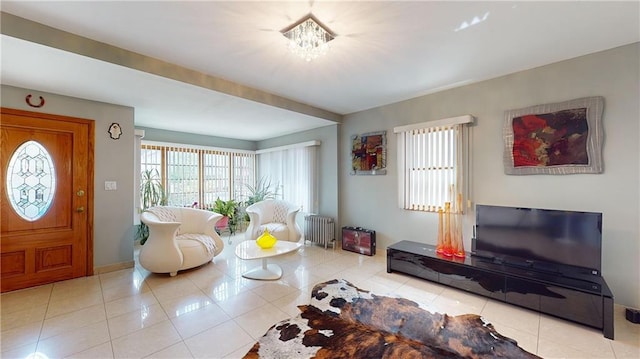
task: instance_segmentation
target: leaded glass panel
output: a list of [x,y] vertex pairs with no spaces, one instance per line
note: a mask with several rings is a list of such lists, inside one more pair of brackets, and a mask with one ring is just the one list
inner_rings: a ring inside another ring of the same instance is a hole
[[55,191],[55,172],[53,160],[47,150],[39,143],[35,141],[27,141],[17,148],[10,159],[7,171],[7,191],[12,208],[16,211],[16,213],[26,220],[33,221],[37,220],[45,214],[52,204]]

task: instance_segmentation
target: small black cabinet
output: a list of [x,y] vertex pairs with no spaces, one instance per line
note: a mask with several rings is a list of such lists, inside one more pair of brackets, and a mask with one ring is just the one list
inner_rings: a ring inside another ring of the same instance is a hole
[[387,272],[400,272],[526,308],[600,329],[606,338],[614,339],[613,316],[613,295],[602,277],[593,275],[572,277],[554,275],[529,269],[524,269],[493,262],[491,260],[468,256],[463,259],[443,257],[436,254],[434,246],[410,241],[401,241],[387,248]]

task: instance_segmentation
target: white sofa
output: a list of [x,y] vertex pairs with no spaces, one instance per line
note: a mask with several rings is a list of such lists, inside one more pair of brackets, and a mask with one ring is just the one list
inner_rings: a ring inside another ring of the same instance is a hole
[[191,208],[163,206],[149,208],[143,212],[140,217],[141,221],[149,227],[149,237],[141,249],[139,257],[140,264],[146,269],[154,273],[168,273],[174,277],[179,270],[192,268],[202,265],[210,261],[224,249],[224,243],[214,229],[216,224],[223,216],[215,212]]
[[245,233],[245,239],[250,240],[255,240],[267,229],[270,233],[279,240],[298,242],[302,236],[302,232],[296,222],[296,216],[300,209],[300,207],[283,200],[265,200],[251,205],[246,208],[246,212],[249,216],[250,222]]

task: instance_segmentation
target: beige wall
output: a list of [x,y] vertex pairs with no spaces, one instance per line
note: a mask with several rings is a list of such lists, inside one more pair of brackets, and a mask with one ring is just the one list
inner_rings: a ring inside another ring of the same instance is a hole
[[[133,239],[134,147],[134,109],[132,108],[85,100],[43,92],[2,85],[1,103],[2,107],[89,119],[95,121],[95,149],[94,200],[94,268],[129,266],[133,266]],[[34,108],[27,105],[24,98],[31,93],[36,99],[40,95],[47,101],[42,108]],[[111,139],[107,131],[112,122],[120,123],[123,133],[118,141]],[[104,191],[104,181],[117,181],[117,191]]]
[[[348,115],[342,125],[340,145],[340,209],[342,225],[354,225],[377,230],[379,251],[400,239],[435,244],[437,228],[435,215],[402,210],[397,207],[396,140],[392,127],[468,114],[476,115],[477,121],[472,130],[472,197],[473,203],[603,212],[603,274],[614,294],[616,303],[640,308],[640,164],[640,63],[639,58],[640,44],[630,45],[545,66],[466,86]],[[605,137],[603,153],[605,170],[603,174],[509,176],[504,174],[502,162],[503,147],[502,132],[505,111],[534,105],[558,102],[586,96],[602,96],[606,99],[603,120]],[[388,174],[384,176],[350,176],[350,135],[381,130],[386,130],[388,138]],[[465,248],[469,250],[474,216],[473,211],[465,217]]]

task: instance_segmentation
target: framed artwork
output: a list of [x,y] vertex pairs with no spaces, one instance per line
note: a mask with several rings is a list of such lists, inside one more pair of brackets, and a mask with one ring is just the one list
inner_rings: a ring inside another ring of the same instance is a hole
[[386,131],[374,132],[351,136],[352,144],[352,175],[386,175]]
[[602,148],[603,135],[602,120],[604,97],[587,97],[564,102],[534,106],[521,109],[506,111],[503,131],[505,144],[503,160],[506,174],[513,175],[548,174],[555,175],[593,173],[603,173]]

